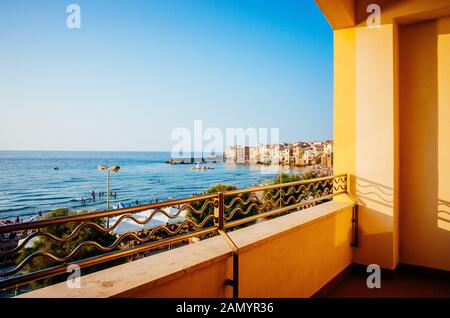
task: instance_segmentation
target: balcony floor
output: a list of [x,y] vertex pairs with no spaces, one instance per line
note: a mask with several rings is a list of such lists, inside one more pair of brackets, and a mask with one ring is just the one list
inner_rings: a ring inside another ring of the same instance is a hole
[[366,280],[369,274],[353,272],[345,277],[331,289],[321,296],[327,298],[420,298],[450,298],[450,280],[446,278],[437,278],[423,273],[409,272],[400,272],[395,274],[395,279],[389,278],[384,279],[382,274],[381,289],[369,289],[366,285]]

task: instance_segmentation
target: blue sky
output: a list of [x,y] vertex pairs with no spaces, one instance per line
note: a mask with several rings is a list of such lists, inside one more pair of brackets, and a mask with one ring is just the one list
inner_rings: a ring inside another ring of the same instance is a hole
[[[44,1],[1,0],[0,8],[0,150],[170,150],[174,142],[170,139],[172,130],[178,127],[193,129],[193,120],[202,119],[204,127],[280,128],[280,141],[287,142],[333,138],[333,47],[332,30],[313,0],[170,0],[114,1],[100,0]],[[67,29],[66,24],[66,6],[76,2],[81,8],[81,29]]]

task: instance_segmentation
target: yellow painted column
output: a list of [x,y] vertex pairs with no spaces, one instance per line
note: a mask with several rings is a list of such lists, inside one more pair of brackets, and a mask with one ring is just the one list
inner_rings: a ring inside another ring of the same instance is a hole
[[[354,180],[356,169],[356,139],[355,135],[356,115],[356,73],[355,69],[356,43],[356,34],[355,29],[351,28],[334,31],[334,174],[349,174],[350,178],[350,191],[355,195]],[[336,200],[342,200],[343,198],[337,196]]]
[[388,24],[375,28],[359,27],[335,31],[335,115],[335,136],[335,173],[347,172],[351,174],[352,191],[363,204],[359,209],[359,247],[354,249],[354,262],[364,264],[375,263],[385,268],[394,269],[398,262],[398,205],[394,192],[398,176],[396,170],[398,159],[397,146],[396,113],[397,107],[395,78],[396,59],[395,30],[394,25]]

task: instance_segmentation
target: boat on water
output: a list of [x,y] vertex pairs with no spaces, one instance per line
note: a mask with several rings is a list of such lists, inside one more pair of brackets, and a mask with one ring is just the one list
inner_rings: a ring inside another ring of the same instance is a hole
[[190,168],[187,170],[212,170],[215,168],[211,167],[203,166],[198,163],[197,163],[195,167]]

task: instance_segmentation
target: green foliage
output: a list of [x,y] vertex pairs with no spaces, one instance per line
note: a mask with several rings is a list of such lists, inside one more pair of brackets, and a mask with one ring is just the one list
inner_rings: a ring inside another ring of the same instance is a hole
[[238,188],[234,185],[230,184],[220,184],[220,183],[210,187],[210,188],[205,191],[205,194],[215,194],[221,192],[236,190]]
[[279,184],[292,182],[299,181],[301,180],[301,176],[297,174],[293,174],[281,173],[270,183],[275,184]]
[[[187,215],[191,220],[198,224],[199,224],[209,215],[214,215],[214,207],[211,203],[201,214],[197,214],[193,212],[189,212]],[[205,191],[205,194],[215,194],[221,192],[236,190],[238,188],[234,185],[228,184],[215,184]],[[238,200],[230,207],[224,209],[224,215],[228,216],[236,209],[240,209],[245,212],[251,204],[251,202],[244,204]],[[256,207],[250,210],[248,214],[244,215],[242,213],[236,212],[230,220],[231,221],[239,219],[253,215],[257,213]],[[206,199],[201,201],[197,201],[192,204],[193,207],[198,210],[206,203]],[[235,196],[226,196],[224,199],[224,205],[230,205]],[[245,202],[249,200],[250,194],[246,193],[239,196],[241,200]],[[214,225],[212,220],[204,226],[210,226]]]
[[[289,205],[295,204],[300,197],[304,200],[316,196],[319,190],[322,194],[326,187],[331,193],[331,186],[326,186],[320,185],[316,186],[312,186],[307,190],[302,190],[309,185],[300,185],[296,186],[289,186],[266,190],[257,192],[259,199],[263,198],[262,203],[256,200],[249,200],[253,193],[246,193],[239,195],[241,200],[236,200],[232,206],[224,210],[225,216],[229,216],[233,211],[240,209],[245,212],[254,203],[258,203],[258,207],[254,207],[245,215],[237,211],[231,219],[231,221],[258,214],[258,209],[261,209],[261,205],[265,206],[264,212],[286,206],[282,202],[280,203],[280,198]],[[281,173],[272,180],[265,181],[262,185],[271,185],[282,184],[323,177],[314,171],[310,171],[303,174],[297,174]],[[214,215],[214,207],[211,203],[200,215],[193,212],[187,214],[188,218],[199,225],[208,215]],[[237,189],[235,185],[223,184],[216,184],[205,191],[205,194],[213,194],[221,192],[231,191]],[[193,208],[200,210],[207,200],[199,200],[192,204]],[[224,201],[225,206],[230,205],[237,196],[225,196]],[[212,226],[214,221],[210,220],[205,226]],[[285,195],[281,193],[280,189],[284,191]]]
[[[301,196],[303,200],[316,196],[319,191],[323,193],[326,187],[322,185],[316,186],[311,186],[307,191],[306,188],[310,185],[306,184],[306,185],[280,187],[275,189],[266,190],[263,197],[265,198],[264,203],[266,204],[267,210],[284,207],[282,202],[279,201],[280,197],[288,206],[295,204],[300,197]],[[273,180],[266,182],[266,185],[271,185],[288,183],[319,178],[323,176],[313,171],[309,171],[303,174],[295,174],[281,173]],[[325,186],[330,190],[331,190],[331,186]],[[271,205],[277,203],[276,207]],[[284,191],[281,193],[280,189]]]
[[[115,241],[115,237],[111,234],[107,233],[103,233],[91,227],[85,227],[78,232],[73,239],[67,242],[61,243],[47,237],[43,237],[39,236],[37,240],[33,242],[31,247],[22,249],[15,263],[20,263],[28,256],[36,252],[47,252],[59,257],[63,258],[72,253],[79,244],[88,241],[93,241],[105,247],[110,245]],[[61,238],[69,236],[79,224],[79,222],[73,222],[54,225],[39,229],[43,232],[47,232]],[[33,272],[56,265],[54,261],[45,257],[37,257],[24,268],[24,272]],[[103,253],[93,246],[82,248],[80,252],[72,260],[84,259],[95,256]],[[75,212],[64,209],[57,209],[44,216],[44,218],[54,218],[74,215]],[[36,287],[55,283],[61,280],[61,278],[50,278],[35,284]],[[84,272],[90,272],[107,267],[104,264],[91,267]],[[98,224],[104,226],[105,220],[100,219],[93,221]]]
[[[286,203],[292,195],[282,196],[281,190],[285,191],[285,192],[289,191],[289,187],[282,187],[266,190],[265,190],[263,194],[263,199],[264,197],[263,203],[265,207],[265,211],[269,211],[274,209],[283,207],[284,206],[280,200],[280,196]],[[272,185],[281,184],[298,181],[300,180],[300,175],[294,174],[280,173],[276,178],[265,183],[265,185]]]
[[313,171],[310,171],[306,172],[306,173],[302,175],[302,180],[306,180],[318,178],[322,177],[325,175],[320,175]]

